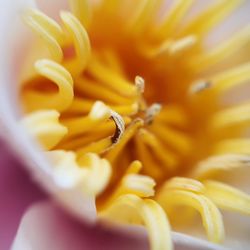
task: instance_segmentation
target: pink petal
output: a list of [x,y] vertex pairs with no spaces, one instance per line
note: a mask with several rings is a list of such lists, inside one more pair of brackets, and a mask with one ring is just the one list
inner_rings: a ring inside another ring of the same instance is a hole
[[14,0],[3,5],[6,8],[0,8],[0,34],[5,34],[4,39],[0,39],[0,51],[1,55],[0,60],[0,121],[1,131],[3,138],[10,145],[18,157],[25,163],[24,166],[29,170],[36,182],[72,213],[76,214],[76,216],[90,220],[95,220],[96,216],[96,211],[93,197],[85,196],[78,191],[70,189],[66,190],[59,188],[53,180],[51,167],[41,149],[26,133],[19,123],[20,117],[20,113],[17,95],[19,81],[18,77],[22,62],[22,58],[25,58],[25,53],[29,47],[29,45],[32,41],[31,36],[31,31],[24,26],[21,17],[22,13],[26,8],[34,5],[31,0]]
[[15,240],[13,246],[12,250],[23,250],[30,249],[43,250],[47,249],[60,250],[97,249],[107,249],[111,250],[119,249],[142,250],[148,248],[147,240],[145,241],[135,236],[126,237],[125,235],[117,234],[108,230],[104,230],[97,226],[91,226],[84,224],[79,224],[50,203],[44,202],[33,206],[27,211],[22,220]]
[[[24,216],[22,220],[14,242],[12,250],[23,250],[30,249],[43,250],[47,249],[60,250],[66,250],[70,249],[75,250],[81,249],[102,250],[134,250],[147,250],[149,247],[146,235],[140,232],[140,237],[138,237],[138,231],[133,229],[128,233],[124,233],[120,230],[116,231],[106,228],[101,225],[90,226],[86,224],[79,224],[73,219],[66,215],[50,202],[40,202],[29,209]],[[173,239],[175,243],[175,250],[225,250],[225,248],[215,245],[187,236],[177,233],[173,233]]]
[[0,249],[9,249],[15,235],[21,218],[25,210],[29,206],[34,202],[40,200],[46,196],[38,188],[30,179],[25,171],[21,168],[21,164],[17,160],[6,148],[6,145],[0,140],[0,199],[1,197],[0,206]]

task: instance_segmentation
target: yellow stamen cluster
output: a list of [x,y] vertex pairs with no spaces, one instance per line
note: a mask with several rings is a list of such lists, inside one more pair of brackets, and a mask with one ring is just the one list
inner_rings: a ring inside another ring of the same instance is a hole
[[[232,59],[250,39],[249,26],[231,38],[209,50],[205,49],[204,44],[207,34],[222,21],[240,4],[239,0],[221,0],[209,6],[199,14],[183,24],[183,20],[194,4],[193,0],[176,0],[160,20],[159,13],[163,3],[159,0],[154,1],[150,0],[128,1],[107,0],[96,3],[86,0],[70,0],[71,12],[60,12],[62,27],[49,17],[35,9],[29,9],[24,15],[25,22],[38,35],[39,39],[27,57],[27,63],[24,67],[20,94],[25,114],[21,123],[42,144],[51,163],[51,173],[56,183],[63,188],[77,188],[96,199],[97,210],[99,217],[130,224],[140,224],[147,228],[150,240],[151,248],[155,250],[172,249],[169,218],[173,227],[176,219],[175,206],[181,206],[183,217],[189,218],[187,211],[194,209],[200,213],[203,225],[210,241],[221,243],[224,237],[224,228],[220,208],[250,215],[250,196],[222,182],[211,180],[215,175],[250,165],[250,139],[243,136],[250,123],[250,101],[243,101],[238,104],[223,105],[222,99],[230,91],[250,81],[250,64],[244,61],[238,65],[225,68],[223,61],[228,58]],[[220,70],[209,74],[209,69],[215,69],[218,64]],[[28,67],[28,61],[32,61],[33,67]]]

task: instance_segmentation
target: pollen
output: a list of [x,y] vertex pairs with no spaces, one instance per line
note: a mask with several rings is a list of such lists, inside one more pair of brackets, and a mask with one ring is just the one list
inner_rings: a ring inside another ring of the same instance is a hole
[[[184,227],[186,222],[193,219],[198,211],[207,239],[221,245],[226,237],[221,210],[226,210],[250,215],[250,196],[234,187],[221,178],[226,173],[250,166],[250,139],[245,134],[250,125],[250,100],[241,100],[236,103],[224,104],[223,101],[229,92],[245,85],[250,81],[250,64],[243,49],[250,40],[249,27],[245,27],[231,37],[209,49],[205,45],[209,33],[228,17],[242,2],[237,0],[221,1],[211,4],[191,19],[187,19],[188,13],[195,5],[195,1],[184,0],[176,1],[165,10],[162,1],[157,0],[121,1],[105,0],[99,2],[84,0],[69,0],[70,11],[61,11],[59,23],[37,9],[29,9],[24,14],[24,20],[34,33],[36,39],[33,46],[27,53],[21,79],[20,98],[23,109],[23,118],[20,122],[30,134],[38,140],[51,163],[51,174],[56,184],[64,188],[77,188],[84,194],[90,195],[95,201],[99,218],[120,223],[142,225],[147,229],[151,250],[173,249],[171,232],[180,222]],[[225,60],[232,62],[226,65]]]

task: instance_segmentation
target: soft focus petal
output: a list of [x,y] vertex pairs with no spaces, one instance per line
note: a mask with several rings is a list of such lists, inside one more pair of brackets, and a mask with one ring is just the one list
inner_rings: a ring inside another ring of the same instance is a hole
[[43,202],[33,206],[27,212],[23,218],[12,249],[15,250],[23,250],[30,249],[43,250],[47,249],[60,250],[66,250],[70,249],[74,250],[87,249],[125,249],[136,249],[140,250],[147,249],[147,240],[138,239],[137,237],[120,235],[110,231],[102,229],[96,226],[87,226],[76,222],[66,215],[53,205],[47,202]]
[[[96,249],[113,250],[117,249],[122,250],[144,250],[148,249],[148,243],[145,234],[140,234],[141,237],[137,237],[138,235],[135,228],[129,233],[122,234],[120,230],[115,233],[111,230],[99,225],[90,227],[83,224],[79,224],[71,218],[67,216],[54,205],[48,202],[43,202],[35,205],[27,211],[22,220],[14,242],[12,250],[23,250],[30,249],[43,250],[47,249],[60,250]],[[224,248],[177,233],[173,233],[173,239],[175,243],[175,250],[223,250]]]
[[9,249],[17,230],[21,217],[28,206],[34,202],[43,199],[45,195],[41,192],[24,171],[19,161],[6,149],[6,145],[1,141],[0,142],[0,206],[0,249]]
[[[25,58],[25,52],[31,41],[31,34],[28,30],[22,23],[21,15],[24,9],[35,4],[30,0],[14,1],[4,3],[4,8],[0,8],[0,32],[6,36],[0,40],[0,51],[1,55],[0,60],[0,119],[1,133],[13,150],[23,161],[35,180],[48,192],[52,194],[54,198],[60,202],[73,213],[82,218],[84,217],[90,220],[95,220],[96,216],[96,211],[93,197],[84,197],[82,193],[76,190],[69,189],[63,190],[56,185],[52,177],[51,168],[40,148],[25,132],[23,128],[19,124],[20,106],[17,102],[18,100],[16,91],[18,91],[18,77],[22,62],[21,58]],[[53,4],[55,9],[59,5]]]

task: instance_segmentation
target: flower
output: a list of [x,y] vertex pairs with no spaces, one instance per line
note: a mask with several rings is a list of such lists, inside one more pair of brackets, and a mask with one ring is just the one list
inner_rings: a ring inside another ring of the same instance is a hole
[[[241,98],[235,103],[226,95],[244,84],[249,78],[249,66],[248,59],[241,50],[249,42],[249,31],[248,27],[232,38],[208,49],[205,45],[207,35],[231,13],[242,1],[220,1],[207,7],[190,20],[186,16],[194,1],[176,1],[159,20],[161,1],[140,1],[136,3],[127,1],[106,1],[94,2],[73,0],[69,2],[71,11],[60,11],[60,22],[55,21],[37,9],[28,7],[23,15],[25,23],[41,38],[32,44],[25,56],[20,77],[21,84],[18,95],[23,107],[23,117],[18,125],[19,130],[26,131],[38,140],[46,152],[42,155],[32,149],[26,135],[19,135],[20,142],[24,140],[33,163],[29,164],[39,183],[74,214],[81,217],[88,215],[88,220],[98,220],[145,226],[148,232],[151,249],[172,249],[171,229],[185,226],[195,221],[198,212],[209,240],[215,243],[222,243],[224,239],[224,225],[220,209],[249,214],[250,196],[229,184],[224,178],[227,172],[234,172],[249,165],[248,139],[245,134],[248,128],[249,116],[248,112],[249,104]],[[228,57],[233,63],[225,63]]]

